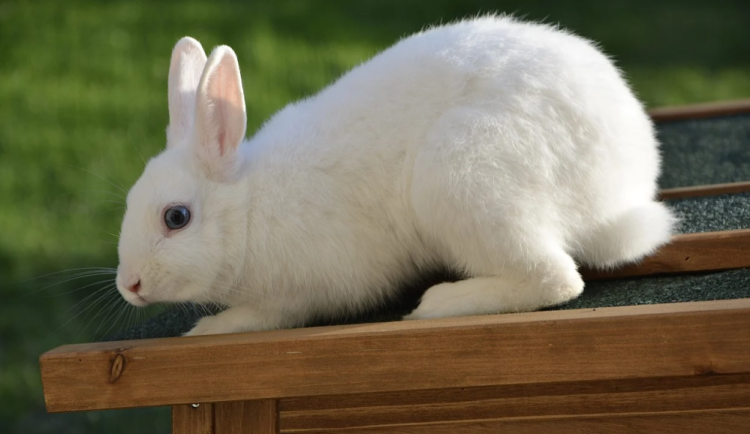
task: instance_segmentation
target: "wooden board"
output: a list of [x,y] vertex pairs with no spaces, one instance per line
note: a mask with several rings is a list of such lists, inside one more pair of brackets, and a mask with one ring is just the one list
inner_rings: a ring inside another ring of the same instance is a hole
[[733,409],[750,406],[750,374],[741,374],[637,379],[610,381],[569,382],[472,388],[317,397],[291,398],[280,402],[282,412],[281,431],[286,432],[394,425],[406,425],[467,420],[535,418],[600,414],[613,414]]
[[244,433],[263,434],[275,434],[279,432],[278,421],[278,411],[277,400],[261,400],[259,401],[247,401],[208,403],[199,403],[188,405],[178,405],[172,406],[172,434],[240,434]]
[[347,429],[331,431],[327,430],[304,431],[305,434],[387,434],[497,434],[501,433],[530,434],[550,433],[559,434],[580,434],[584,433],[613,434],[735,434],[747,432],[750,425],[750,408],[737,410],[703,411],[610,415],[591,415],[583,417],[564,417],[521,419],[479,420],[469,420],[460,422],[411,425],[402,425]]
[[215,434],[214,427],[214,413],[213,404],[201,404],[194,408],[192,405],[180,405],[172,407],[172,434]]
[[595,280],[668,274],[680,274],[707,271],[717,271],[750,267],[750,229],[728,231],[696,233],[676,235],[670,243],[664,246],[655,254],[646,258],[639,262],[616,269],[607,271],[601,270],[582,269],[581,273],[585,281]]
[[273,434],[278,433],[278,416],[277,401],[273,400],[260,400],[258,401],[246,401],[217,403],[214,410],[216,434],[238,434],[242,433],[263,434]]
[[701,185],[668,189],[664,189],[659,192],[659,200],[671,200],[695,197],[712,196],[750,192],[750,181],[741,182],[718,184]]
[[706,118],[713,117],[746,113],[750,113],[750,99],[742,99],[740,100],[735,100],[715,102],[669,107],[661,107],[648,110],[648,113],[655,122],[663,122],[681,120]]
[[[750,373],[750,299],[721,301],[541,312],[341,326],[239,334],[100,343],[63,346],[42,355],[40,362],[47,409],[51,412],[297,397],[523,384]],[[112,382],[111,370],[119,356],[123,359],[121,374]]]

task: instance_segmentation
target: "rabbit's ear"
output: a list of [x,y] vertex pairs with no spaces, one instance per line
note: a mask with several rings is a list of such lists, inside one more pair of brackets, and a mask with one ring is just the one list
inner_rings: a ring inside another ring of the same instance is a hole
[[172,52],[168,81],[169,125],[167,129],[167,143],[168,147],[186,144],[194,127],[195,102],[198,85],[207,59],[201,44],[195,39],[188,37],[183,37],[176,44]]
[[223,177],[231,176],[238,160],[237,148],[244,138],[246,130],[246,114],[244,96],[237,57],[232,49],[226,46],[219,46],[213,50],[208,60],[199,85],[196,101],[196,118],[194,144],[202,161],[211,174]]

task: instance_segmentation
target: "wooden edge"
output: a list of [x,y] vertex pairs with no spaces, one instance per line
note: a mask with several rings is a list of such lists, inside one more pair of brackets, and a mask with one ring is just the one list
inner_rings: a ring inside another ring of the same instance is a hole
[[595,414],[571,416],[541,417],[537,418],[479,419],[421,424],[391,425],[347,428],[332,430],[304,430],[282,431],[291,434],[328,434],[332,433],[349,434],[492,434],[502,433],[529,434],[551,433],[560,434],[600,433],[615,434],[649,433],[688,434],[733,434],[746,432],[750,421],[750,408],[744,407],[734,409],[632,413],[626,414]]
[[[750,374],[727,374],[723,375],[693,375],[682,377],[669,377],[631,378],[616,380],[598,380],[578,382],[557,382],[530,384],[519,384],[481,387],[432,389],[409,391],[304,397],[283,399],[279,401],[279,410],[288,419],[298,414],[321,412],[364,409],[410,406],[426,406],[462,404],[500,400],[510,401],[519,400],[523,404],[524,400],[533,397],[544,397],[548,398],[577,396],[590,397],[604,392],[622,394],[625,401],[630,394],[674,392],[675,396],[682,391],[709,391],[718,388],[739,388],[744,393],[750,393]],[[549,412],[537,406],[523,409],[523,415],[508,407],[503,414],[507,416],[540,415]],[[732,408],[738,406],[723,398],[719,399],[716,393],[705,393],[699,396],[708,400],[712,394],[714,399],[712,408]],[[636,411],[643,405],[642,401],[634,400],[609,411],[616,412]],[[653,411],[660,411],[659,405],[653,407]],[[583,407],[591,410],[595,408],[591,405]],[[686,402],[684,409],[689,409],[690,404]],[[750,400],[742,400],[738,402],[750,402]]]
[[[43,354],[40,361],[47,411],[54,412],[183,404],[195,402],[215,402],[466,387],[703,375],[750,373],[750,299],[498,315],[289,330],[283,331],[72,345]],[[110,373],[118,356],[124,358],[122,374],[112,382]]]
[[712,196],[750,192],[750,181],[743,182],[716,184],[702,185],[686,187],[682,187],[669,189],[660,190],[658,199],[663,201],[695,197]]
[[134,350],[152,350],[158,352],[171,348],[192,351],[207,348],[266,344],[353,338],[364,338],[392,333],[433,332],[435,330],[468,329],[516,324],[526,324],[597,319],[646,317],[656,315],[670,315],[750,309],[750,298],[737,299],[689,302],[579,309],[538,311],[507,314],[452,317],[435,319],[311,327],[292,329],[200,336],[160,338],[73,344],[62,345],[41,355],[39,360],[43,364],[54,360],[71,359],[96,353],[123,352]]
[[491,418],[498,419],[579,416],[594,414],[610,414],[731,409],[750,405],[750,374],[639,379],[635,378],[615,381],[570,382],[473,388],[446,389],[388,393],[300,398],[293,398],[280,401],[281,419],[281,431],[286,432],[393,425],[420,424]]
[[682,234],[675,236],[670,243],[660,248],[658,252],[637,263],[612,270],[593,270],[589,268],[582,268],[581,273],[584,279],[589,281],[594,280],[671,274],[729,270],[750,267],[750,229]]
[[680,120],[705,118],[712,117],[746,113],[750,113],[750,99],[733,100],[678,106],[661,107],[648,110],[648,113],[655,122],[662,122]]

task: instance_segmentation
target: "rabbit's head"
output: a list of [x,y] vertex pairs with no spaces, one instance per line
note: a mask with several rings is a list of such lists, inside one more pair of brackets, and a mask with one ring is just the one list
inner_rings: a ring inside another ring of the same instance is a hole
[[172,53],[168,83],[169,119],[166,149],[148,162],[144,172],[129,192],[118,248],[120,262],[118,267],[117,288],[130,304],[141,306],[155,302],[197,301],[221,301],[244,260],[245,232],[247,226],[246,189],[242,188],[242,169],[244,162],[239,146],[244,139],[246,124],[245,104],[237,58],[230,47],[218,46],[207,60],[202,47],[195,39],[185,37],[177,43]]

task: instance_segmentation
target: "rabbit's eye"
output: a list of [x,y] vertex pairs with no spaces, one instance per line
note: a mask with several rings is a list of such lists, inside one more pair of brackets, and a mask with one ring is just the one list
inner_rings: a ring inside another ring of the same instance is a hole
[[190,211],[186,207],[181,205],[177,205],[169,208],[166,211],[164,217],[165,222],[168,228],[174,230],[182,228],[187,225],[190,219]]

